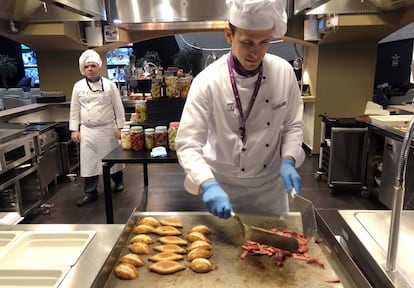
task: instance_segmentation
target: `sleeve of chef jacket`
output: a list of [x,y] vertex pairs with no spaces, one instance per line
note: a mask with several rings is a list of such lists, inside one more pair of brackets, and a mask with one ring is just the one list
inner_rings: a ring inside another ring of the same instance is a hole
[[79,94],[79,90],[78,85],[79,87],[79,82],[77,82],[76,84],[75,82],[72,92],[70,109],[69,128],[70,131],[77,131],[79,130],[80,120],[80,111]]
[[290,76],[288,77],[290,85],[290,89],[287,90],[292,92],[290,94],[288,97],[288,104],[286,116],[283,123],[282,135],[281,150],[281,154],[282,158],[288,156],[293,156],[296,160],[295,166],[298,167],[302,164],[305,158],[305,154],[302,147],[303,139],[303,131],[304,127],[303,116],[303,103],[299,87],[298,88],[296,77],[292,69],[289,69]]
[[116,124],[117,128],[121,129],[125,124],[125,112],[121,98],[119,91],[116,85],[111,81],[107,79],[105,79],[109,82],[110,92],[111,102],[113,106],[115,117]]
[[207,140],[208,128],[208,118],[212,113],[209,99],[210,95],[206,91],[201,89],[199,83],[206,80],[202,77],[196,77],[193,81],[185,104],[176,138],[176,148],[179,161],[186,173],[190,175],[195,184],[198,186],[206,180],[214,177],[214,176],[209,166],[203,158],[203,153],[202,149]]

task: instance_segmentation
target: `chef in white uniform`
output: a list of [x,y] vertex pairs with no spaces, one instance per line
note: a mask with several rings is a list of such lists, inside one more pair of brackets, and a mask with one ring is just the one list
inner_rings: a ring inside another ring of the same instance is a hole
[[[108,79],[101,76],[101,68],[102,62],[98,53],[91,49],[83,52],[79,59],[79,67],[81,74],[86,76],[74,84],[71,101],[69,127],[72,140],[80,144],[80,174],[84,179],[84,197],[76,202],[77,206],[83,206],[98,200],[98,195],[97,188],[99,177],[102,173],[102,158],[114,149],[120,145],[120,131],[125,122],[125,114],[124,109],[118,89],[114,83]],[[114,192],[119,192],[123,190],[123,174],[122,170],[124,165],[118,165],[111,166],[111,177],[115,184]]]
[[303,104],[295,75],[291,65],[279,57],[267,53],[272,37],[282,37],[286,31],[287,16],[285,10],[286,0],[226,0],[230,10],[230,24],[224,30],[226,39],[231,45],[231,51],[214,62],[196,76],[192,83],[181,118],[176,140],[176,145],[178,158],[187,175],[184,185],[187,191],[194,194],[202,194],[202,199],[210,213],[222,218],[229,218],[232,211],[247,213],[279,213],[288,211],[288,193],[294,188],[300,194],[300,177],[295,169],[303,162],[305,155],[302,148],[303,128]]

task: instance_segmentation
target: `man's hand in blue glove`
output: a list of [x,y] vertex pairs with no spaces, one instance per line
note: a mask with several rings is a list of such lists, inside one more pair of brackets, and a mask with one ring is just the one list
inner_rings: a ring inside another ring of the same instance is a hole
[[210,182],[202,183],[201,187],[203,191],[202,199],[204,203],[208,209],[210,213],[221,218],[225,219],[229,218],[231,214],[232,208],[228,194],[223,190],[217,181],[208,181]]
[[301,179],[297,172],[295,168],[295,163],[294,159],[288,158],[283,158],[281,166],[281,175],[284,181],[286,192],[290,193],[293,187],[294,187],[298,195],[299,193],[300,195]]

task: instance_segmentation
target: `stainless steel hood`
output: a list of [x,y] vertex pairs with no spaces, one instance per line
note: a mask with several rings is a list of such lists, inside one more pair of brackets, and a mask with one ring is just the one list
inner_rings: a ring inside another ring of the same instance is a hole
[[1,0],[0,19],[26,23],[42,23],[53,22],[76,21],[106,20],[106,12],[104,2],[104,0],[89,0],[87,1],[79,0]]
[[414,5],[414,0],[337,0],[323,1],[325,3],[320,3],[321,1],[309,0],[298,0],[301,4],[303,8],[309,8],[304,12],[308,15],[345,14],[361,14],[378,13],[382,11],[386,11],[395,10],[403,7],[408,6]]
[[224,0],[165,0],[106,0],[106,6],[108,18],[108,22],[118,23],[120,27],[124,27],[129,30],[160,29],[164,30],[185,29],[206,29],[224,25],[223,23],[228,20],[229,11]]

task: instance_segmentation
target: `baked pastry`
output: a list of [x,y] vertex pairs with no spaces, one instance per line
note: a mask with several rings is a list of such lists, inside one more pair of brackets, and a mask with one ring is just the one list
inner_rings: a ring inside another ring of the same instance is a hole
[[187,252],[187,250],[178,245],[174,244],[163,244],[165,245],[161,245],[153,247],[154,250],[161,252],[170,252],[182,254]]
[[128,263],[120,263],[122,264],[118,264],[114,269],[114,271],[115,275],[121,279],[125,280],[129,280],[136,279],[138,276],[138,272],[137,268],[133,265]]
[[210,250],[213,248],[211,244],[208,242],[201,240],[197,240],[193,242],[187,247],[187,251],[191,251],[197,248],[200,248]]
[[142,266],[145,265],[145,262],[141,259],[139,255],[133,253],[129,253],[127,254],[122,256],[119,260],[121,263],[128,263],[133,265],[136,267]]
[[192,242],[199,240],[206,241],[206,242],[210,242],[208,238],[203,234],[199,232],[190,232],[185,236],[187,240],[191,241]]
[[147,254],[150,252],[150,248],[148,244],[140,242],[136,242],[127,246],[128,249],[132,252],[138,254]]
[[205,273],[209,272],[213,270],[213,266],[209,260],[204,258],[196,258],[191,262],[189,266],[192,271],[199,273]]
[[177,228],[170,226],[160,226],[156,228],[155,227],[154,233],[155,233],[161,236],[177,236],[183,234]]
[[189,233],[194,232],[198,232],[202,234],[207,235],[211,233],[211,231],[206,225],[200,224],[201,225],[192,226],[194,227],[190,228]]
[[185,269],[185,266],[175,261],[160,261],[150,265],[149,268],[150,270],[160,274],[171,274]]
[[156,219],[152,217],[148,216],[149,217],[145,217],[139,220],[138,223],[140,225],[148,225],[153,227],[157,227],[161,225],[159,221]]
[[150,235],[144,234],[138,234],[131,238],[130,241],[132,243],[140,242],[148,244],[151,244],[155,242],[155,241]]
[[206,259],[212,256],[212,254],[211,250],[204,249],[200,248],[197,248],[189,252],[187,256],[187,260],[190,262],[197,258],[206,258]]
[[179,220],[175,218],[162,218],[164,219],[160,219],[159,221],[161,224],[162,225],[175,227],[182,228],[183,226],[182,222]]
[[187,245],[188,243],[188,241],[184,239],[177,236],[162,236],[164,237],[159,237],[158,240],[160,242],[163,244],[170,244],[183,245]]
[[171,252],[160,252],[160,253],[153,255],[148,258],[149,260],[154,262],[165,261],[173,261],[185,259],[183,255]]
[[133,232],[136,234],[144,234],[153,233],[155,228],[154,227],[149,225],[141,224],[142,225],[138,225],[133,228]]

